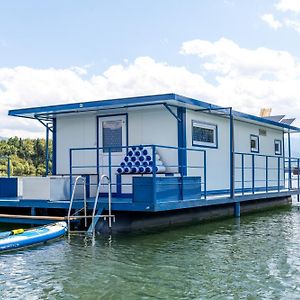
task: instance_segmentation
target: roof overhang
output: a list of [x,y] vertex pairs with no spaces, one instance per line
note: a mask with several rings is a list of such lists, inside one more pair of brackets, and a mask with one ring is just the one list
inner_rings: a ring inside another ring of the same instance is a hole
[[[114,109],[124,109],[160,105],[166,105],[178,107],[185,107],[189,109],[214,113],[218,113],[222,112],[225,116],[229,114],[229,108],[225,108],[212,104],[198,100],[171,93],[172,94],[164,94],[133,97],[104,100],[56,105],[11,110],[7,113],[11,116],[13,116],[34,119],[39,119],[50,120],[59,115],[62,115],[95,111],[102,111]],[[235,119],[247,121],[252,123],[263,124],[268,127],[272,127],[281,128],[285,131],[299,132],[300,128],[265,118],[232,110],[232,114]]]

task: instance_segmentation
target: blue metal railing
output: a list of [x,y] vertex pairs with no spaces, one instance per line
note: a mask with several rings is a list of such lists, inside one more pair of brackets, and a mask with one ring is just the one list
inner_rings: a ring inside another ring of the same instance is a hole
[[3,160],[1,161],[5,160],[6,162],[6,174],[8,178],[11,176],[11,160],[9,156],[0,156],[0,161]]
[[[292,158],[286,158],[284,164],[284,169],[285,177],[288,182],[288,186],[289,190],[297,189],[300,190],[300,158],[290,157]],[[298,193],[297,196],[298,203],[300,199],[300,195]]]
[[[299,168],[300,162],[300,158],[294,158],[288,159],[281,156],[271,155],[264,155],[256,153],[250,153],[234,152],[234,195],[241,195],[265,192],[267,193],[277,191],[289,190],[293,188],[300,190],[300,173]],[[211,194],[207,189],[207,152],[202,149],[176,147],[160,145],[119,146],[123,151],[123,155],[127,154],[130,148],[142,146],[150,150],[153,158],[153,172],[147,175],[154,178],[153,190],[156,191],[156,178],[160,175],[156,171],[156,153],[158,152],[170,162],[164,165],[167,171],[165,175],[186,176],[201,176],[201,199],[207,199],[207,194]],[[105,173],[111,178],[114,176],[121,160],[121,157],[117,164],[113,158],[117,154],[110,148],[105,148],[105,154],[102,147],[93,147],[89,148],[70,148],[70,192],[73,185],[72,178],[76,175],[84,175],[88,176],[92,175],[98,179],[88,184],[88,186],[97,186],[101,174]],[[118,188],[122,187],[121,198],[132,197],[132,181],[125,176],[121,183],[116,180],[111,182],[114,189],[114,196],[118,197]],[[178,157],[180,151],[186,152],[187,158],[184,164],[180,164]],[[200,155],[200,157],[188,157],[188,155]],[[286,164],[290,167],[291,171],[287,171]],[[85,157],[90,158],[83,163],[82,163]],[[287,172],[291,180],[287,180]],[[290,175],[293,170],[296,175]],[[172,151],[177,154],[172,156]],[[93,154],[86,154],[91,151]],[[138,176],[140,174],[131,174]]]
[[[169,164],[163,163],[167,171],[167,175],[173,174],[173,175],[177,173],[180,176],[200,176],[201,178],[201,198],[206,199],[207,195],[206,163],[207,161],[206,150],[201,149],[187,148],[159,145],[148,144],[148,145],[137,145],[117,147],[122,150],[124,156],[133,147],[137,147],[141,146],[150,150],[152,155],[153,163],[153,172],[148,175],[153,177],[153,189],[156,190],[156,179],[159,173],[155,170],[157,165],[156,158],[156,153],[161,152],[165,158],[169,157],[172,151],[176,153],[173,157],[177,158],[173,159],[177,163]],[[70,175],[70,191],[72,191],[73,185],[73,177],[76,175],[84,175],[88,176],[92,175],[97,176],[97,182],[89,183],[89,186],[97,186],[98,184],[100,174],[105,171],[111,179],[115,171],[120,166],[121,158],[116,165],[113,161],[113,157],[117,154],[112,150],[116,147],[91,147],[89,148],[71,148],[69,151]],[[179,151],[183,151],[187,153],[187,156],[193,153],[200,155],[199,161],[199,165],[179,164],[178,159]],[[132,187],[132,182],[128,183],[122,183],[122,187]],[[81,163],[77,160],[83,160],[86,156],[90,163]],[[118,182],[112,182],[112,185],[117,191],[118,187]],[[139,174],[130,174],[133,175],[139,176]],[[84,154],[89,153],[89,156]],[[125,193],[122,194],[126,196]]]
[[286,183],[284,169],[285,160],[283,156],[265,155],[254,153],[250,153],[234,152],[235,160],[235,178],[242,178],[239,180],[235,180],[235,184],[234,193],[240,193],[243,195],[246,193],[266,192],[267,193],[271,191],[280,191],[286,189]]

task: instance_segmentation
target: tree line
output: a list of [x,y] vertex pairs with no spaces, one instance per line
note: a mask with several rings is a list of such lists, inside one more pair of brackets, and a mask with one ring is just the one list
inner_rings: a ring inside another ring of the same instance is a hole
[[[41,139],[39,138],[35,139],[12,137],[12,138],[0,140],[0,176],[7,176],[7,158],[10,157],[10,170],[12,176],[31,176],[29,175],[38,176],[45,175],[46,171],[45,163],[46,161],[46,143],[45,139]],[[52,142],[53,141],[49,140],[49,169],[51,172],[52,145]]]

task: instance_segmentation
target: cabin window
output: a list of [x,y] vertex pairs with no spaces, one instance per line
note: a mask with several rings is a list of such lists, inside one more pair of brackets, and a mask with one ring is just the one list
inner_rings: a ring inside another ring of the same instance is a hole
[[108,121],[103,121],[102,124],[103,147],[103,152],[107,153],[110,149],[111,152],[122,152],[122,120],[112,120]]
[[259,136],[254,135],[250,135],[250,148],[251,152],[255,152],[258,153],[259,151]]
[[217,148],[217,125],[205,123],[197,121],[192,121],[192,145],[195,146],[209,147],[213,148]]
[[281,140],[275,140],[274,143],[274,149],[275,155],[282,155],[282,145]]

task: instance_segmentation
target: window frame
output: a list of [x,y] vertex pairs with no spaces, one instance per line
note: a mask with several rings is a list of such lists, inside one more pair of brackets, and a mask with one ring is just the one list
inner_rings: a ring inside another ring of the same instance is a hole
[[[209,123],[201,121],[196,120],[192,120],[191,125],[192,144],[192,146],[199,147],[210,148],[214,148],[214,149],[218,148],[218,128],[217,124]],[[201,125],[203,126],[202,128],[208,129],[212,129],[214,132],[214,143],[206,142],[195,141],[193,137],[193,128],[196,127],[200,127],[201,129]]]
[[[274,141],[274,151],[275,155],[277,155],[281,156],[282,154],[282,140],[276,139]],[[279,150],[280,151],[276,152],[276,146],[277,142],[279,145]]]
[[[260,149],[259,136],[254,134],[250,134],[250,152],[253,153],[259,153],[260,151]],[[257,148],[256,146],[257,149],[252,148],[251,143],[253,138],[254,138],[257,144]]]

